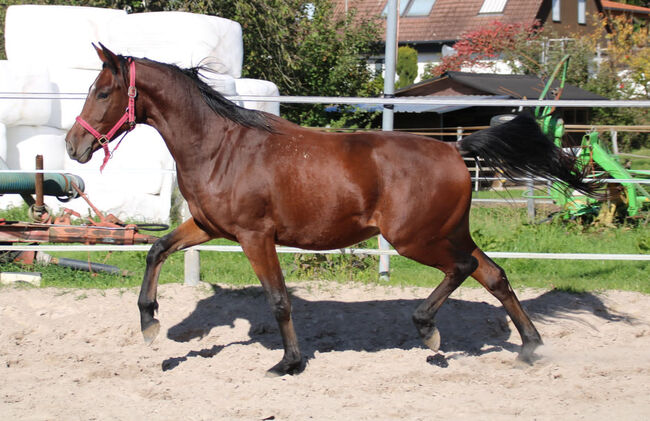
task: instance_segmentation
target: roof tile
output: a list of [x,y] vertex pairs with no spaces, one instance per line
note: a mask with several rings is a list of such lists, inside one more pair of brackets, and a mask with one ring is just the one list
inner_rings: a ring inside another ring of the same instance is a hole
[[[478,14],[484,0],[437,0],[428,17],[400,17],[399,22],[398,42],[445,41],[458,39],[465,33],[479,29],[492,22],[498,20],[506,24],[513,23],[532,24],[544,0],[509,0],[504,9],[503,13],[493,14]],[[345,14],[345,3],[349,9],[356,8],[360,17],[380,16],[388,0],[360,0],[356,1],[342,0],[333,0],[335,4],[335,14]]]

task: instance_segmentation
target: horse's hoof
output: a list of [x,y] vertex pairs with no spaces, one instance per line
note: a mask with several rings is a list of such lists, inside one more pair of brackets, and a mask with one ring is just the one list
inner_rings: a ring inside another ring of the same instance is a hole
[[142,328],[142,332],[145,344],[148,346],[152,344],[155,339],[158,335],[160,328],[159,320],[153,319],[146,327]]
[[542,344],[541,340],[537,341],[532,341],[522,346],[521,351],[517,357],[517,361],[524,363],[528,365],[532,365],[541,358],[539,355],[535,354],[535,350]]
[[269,378],[280,377],[288,374],[291,375],[296,374],[300,371],[302,364],[301,360],[294,362],[290,363],[283,360],[277,364],[267,371],[265,376]]
[[436,352],[439,350],[441,342],[441,337],[439,331],[436,327],[432,327],[432,329],[423,337],[423,341],[426,346],[433,351]]
[[280,377],[287,374],[275,369],[275,367],[274,367],[266,371],[265,377],[270,378]]

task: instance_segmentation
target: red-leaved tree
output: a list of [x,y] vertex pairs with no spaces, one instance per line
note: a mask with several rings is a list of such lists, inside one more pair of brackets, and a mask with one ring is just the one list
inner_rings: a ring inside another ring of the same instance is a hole
[[536,21],[529,25],[514,23],[506,24],[496,20],[483,28],[468,32],[461,37],[453,46],[456,54],[445,56],[440,63],[427,68],[428,73],[423,78],[436,77],[447,71],[459,71],[463,67],[471,67],[483,61],[497,59],[505,51],[511,50],[518,42],[528,39],[534,39],[540,30],[540,24]]

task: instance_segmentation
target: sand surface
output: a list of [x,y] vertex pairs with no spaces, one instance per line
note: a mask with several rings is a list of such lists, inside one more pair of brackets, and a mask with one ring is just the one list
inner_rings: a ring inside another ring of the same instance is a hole
[[309,362],[300,375],[266,379],[264,373],[282,357],[281,340],[260,287],[162,285],[159,291],[161,334],[151,347],[144,346],[138,329],[137,290],[90,290],[30,289],[10,287],[0,288],[0,420],[309,420],[433,420],[437,419],[646,420],[650,418],[650,295],[618,291],[577,295],[554,291],[532,290],[516,291],[547,344],[539,351],[540,359],[532,366],[515,363],[521,339],[497,301],[482,289],[461,288],[441,309],[437,318],[443,344],[439,355],[423,347],[411,322],[411,311],[431,290],[420,288],[398,288],[327,282],[312,282],[291,285],[294,318],[302,349]]

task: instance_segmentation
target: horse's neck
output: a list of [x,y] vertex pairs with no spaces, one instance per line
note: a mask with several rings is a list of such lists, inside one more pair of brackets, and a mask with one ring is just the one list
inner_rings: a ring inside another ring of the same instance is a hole
[[228,125],[227,121],[210,110],[194,87],[188,84],[178,84],[173,80],[166,80],[161,76],[145,79],[139,91],[142,101],[145,117],[144,123],[153,127],[160,133],[177,165],[179,171],[194,168],[200,163],[205,161],[205,156],[211,156],[222,145],[224,129],[218,127]]

